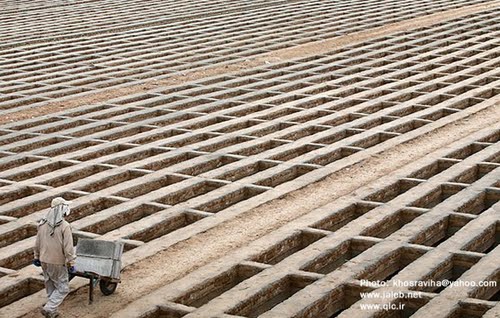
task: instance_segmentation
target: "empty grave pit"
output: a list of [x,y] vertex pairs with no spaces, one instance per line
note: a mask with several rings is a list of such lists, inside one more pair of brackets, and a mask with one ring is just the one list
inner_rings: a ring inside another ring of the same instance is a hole
[[132,199],[140,196],[145,195],[156,190],[165,188],[169,186],[185,180],[185,178],[179,176],[169,175],[165,175],[160,177],[153,180],[142,183],[137,184],[137,182],[133,182],[133,185],[125,190],[114,193],[115,196],[123,197],[125,198]]
[[224,172],[220,175],[216,176],[216,179],[227,181],[236,181],[255,174],[276,166],[278,163],[271,161],[265,161],[261,160],[253,163]]
[[470,297],[487,301],[498,302],[500,301],[500,285],[497,284],[500,280],[500,271],[496,271],[496,272],[488,277],[485,281],[493,282],[497,282],[496,285],[476,287],[470,296]]
[[356,277],[361,280],[378,281],[388,281],[398,274],[411,263],[415,261],[427,252],[427,249],[421,249],[410,247],[402,247],[389,253],[378,259],[378,261],[367,266]]
[[112,175],[108,177],[100,178],[96,181],[90,183],[84,186],[75,190],[86,192],[93,193],[110,187],[120,183],[139,178],[147,174],[146,172],[140,171],[130,170],[126,170],[128,171],[121,172],[117,174]]
[[394,183],[364,198],[363,200],[384,203],[386,203],[392,200],[405,193],[411,189],[419,185],[420,183],[419,181],[408,179],[401,179]]
[[274,265],[280,262],[286,258],[304,249],[310,245],[324,237],[325,237],[325,234],[311,231],[302,230],[291,235],[285,238],[260,254],[253,257],[249,260],[256,262]]
[[225,209],[242,201],[245,201],[251,198],[263,193],[268,190],[266,189],[255,187],[243,187],[229,193],[220,195],[219,197],[201,205],[197,206],[196,209],[202,211],[212,213],[216,213],[221,211]]
[[37,226],[33,224],[26,224],[9,231],[3,231],[0,235],[0,248],[4,247],[19,241],[35,236],[37,233]]
[[499,245],[500,241],[500,223],[498,220],[497,222],[486,228],[479,236],[475,238],[462,249],[464,250],[473,252],[484,253],[488,253],[495,249]]
[[184,310],[171,308],[166,306],[160,305],[158,305],[152,310],[142,314],[138,317],[143,318],[181,318],[188,314],[190,312]]
[[361,300],[361,293],[368,293],[372,291],[372,288],[359,286],[360,285],[350,285],[346,284],[336,288],[334,288],[318,300],[304,308],[299,314],[293,317],[300,318],[327,317],[332,318],[337,317],[347,309],[357,302]]
[[445,158],[460,159],[465,159],[483,150],[484,149],[489,146],[489,144],[479,143],[475,142],[468,145],[452,152],[445,156]]
[[31,157],[25,156],[27,157],[23,157],[13,160],[4,163],[0,163],[0,172],[2,172],[19,167],[23,165],[42,160],[41,158]]
[[[497,204],[500,199],[500,189],[496,188],[487,188],[476,195],[457,209],[456,210],[457,212],[478,215],[486,211],[491,208],[496,204]],[[498,206],[495,208],[498,209]]]
[[[65,174],[49,180],[41,184],[53,187],[60,187],[85,178],[90,177],[94,177],[100,173],[105,171],[111,169],[110,167],[102,165],[93,165],[89,166],[84,166],[83,168],[77,169],[67,170]],[[50,173],[52,171],[48,171],[44,174]]]
[[195,307],[200,307],[215,298],[223,294],[239,284],[257,274],[263,270],[263,268],[247,265],[239,264],[209,280],[202,282],[183,295],[175,299],[174,302],[182,304],[186,306]]
[[411,203],[410,202],[410,206],[414,207],[430,209],[445,201],[451,197],[457,194],[465,188],[464,186],[456,184],[443,184],[438,187],[434,189],[427,193],[419,199]]
[[445,318],[480,318],[484,316],[493,306],[490,302],[490,304],[473,302],[465,301],[461,301],[455,310],[454,310]]
[[329,231],[333,232],[338,230],[346,225],[352,221],[356,219],[375,208],[380,206],[380,204],[368,202],[359,202],[351,204],[346,207],[336,210],[331,214],[325,218],[311,225],[312,228]]
[[455,160],[445,159],[439,159],[433,163],[422,168],[414,172],[408,176],[408,178],[421,179],[429,179],[445,171],[460,161]]
[[273,175],[270,170],[268,173],[268,177],[260,181],[255,183],[256,185],[268,187],[275,187],[286,182],[293,180],[312,171],[317,169],[314,167],[303,165],[297,165],[283,170]]
[[386,217],[374,225],[369,227],[362,232],[362,235],[367,236],[379,238],[386,238],[399,230],[404,226],[412,222],[416,218],[422,214],[422,212],[418,210],[414,209],[402,209],[391,215]]
[[0,205],[1,205],[17,200],[23,199],[32,195],[45,191],[45,189],[36,187],[21,187],[23,188],[19,188],[9,191],[0,191],[1,196],[0,199]]
[[205,180],[191,185],[184,188],[168,194],[154,201],[156,202],[172,206],[186,201],[192,198],[200,196],[206,194],[219,188],[225,185],[225,183],[214,181],[209,181]]
[[197,213],[183,212],[166,216],[164,219],[157,222],[153,225],[142,229],[135,233],[124,238],[145,242],[148,242],[194,223],[199,220],[200,220],[207,216]]
[[69,167],[75,165],[69,162],[63,161],[57,161],[55,162],[51,162],[47,164],[43,164],[32,168],[31,170],[27,170],[13,174],[9,176],[5,177],[5,179],[15,181],[21,181],[32,178],[52,172],[61,169]]
[[[438,266],[431,270],[429,274],[428,274],[420,280],[427,281],[438,281],[447,280],[453,282],[460,278],[463,274],[476,264],[480,260],[480,256],[474,256],[463,254],[454,254],[448,258]],[[431,286],[419,286],[411,287],[411,289],[427,292],[440,293],[446,286]]]
[[0,295],[0,307],[6,306],[18,300],[33,294],[45,288],[43,281],[38,279],[28,278],[10,286],[6,289],[3,289]]
[[362,150],[361,148],[346,147],[343,147],[330,151],[325,154],[320,154],[316,156],[312,159],[308,161],[307,162],[307,163],[325,166],[330,164],[336,161],[350,156]]
[[279,304],[285,301],[315,281],[313,278],[293,275],[289,275],[265,287],[260,291],[249,298],[244,300],[236,306],[228,311],[226,312],[229,314],[251,318],[255,318],[270,310]]
[[103,220],[90,225],[83,228],[81,230],[101,235],[111,231],[119,228],[130,223],[132,223],[152,215],[165,209],[166,208],[148,204],[141,204],[139,206],[115,213]]
[[67,222],[72,222],[91,215],[96,214],[99,212],[118,205],[125,201],[114,198],[99,197],[94,199],[89,202],[82,204],[77,205],[73,204],[74,205],[71,210],[71,214],[65,218],[69,221]]
[[463,183],[467,183],[469,184],[479,180],[497,168],[500,167],[500,165],[482,163],[484,164],[479,164],[467,170],[461,174],[457,177],[451,180],[451,182]]
[[198,164],[193,164],[188,168],[178,171],[178,173],[187,175],[196,176],[203,173],[238,161],[238,159],[234,157],[228,156],[221,156],[216,158],[204,161]]
[[269,156],[267,159],[271,160],[284,161],[288,161],[296,158],[308,153],[322,148],[322,146],[309,144],[306,144],[301,146],[289,149],[284,150],[274,155]]
[[341,267],[341,266],[370,248],[376,244],[376,241],[361,239],[351,239],[341,243],[337,246],[331,249],[326,250],[318,256],[301,267],[301,270],[323,274],[328,274]]
[[73,200],[78,198],[82,196],[82,194],[71,192],[63,192],[65,193],[56,194],[37,200],[5,211],[0,214],[7,216],[20,218],[31,214],[37,212],[47,210],[50,206],[52,199],[59,196],[67,200]]
[[118,155],[114,158],[110,160],[104,162],[104,164],[108,164],[121,166],[137,161],[152,157],[166,153],[169,150],[158,148],[150,148],[141,151],[129,153],[128,154]]
[[430,227],[424,230],[418,234],[415,238],[410,241],[410,243],[428,246],[433,247],[437,246],[451,237],[469,222],[473,219],[459,214],[451,214],[446,217],[440,221],[435,223]]

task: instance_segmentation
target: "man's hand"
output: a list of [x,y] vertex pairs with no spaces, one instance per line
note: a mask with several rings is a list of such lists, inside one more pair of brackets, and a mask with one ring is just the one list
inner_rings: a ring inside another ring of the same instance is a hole
[[34,259],[32,262],[34,266],[39,267],[41,266],[41,263],[39,259]]

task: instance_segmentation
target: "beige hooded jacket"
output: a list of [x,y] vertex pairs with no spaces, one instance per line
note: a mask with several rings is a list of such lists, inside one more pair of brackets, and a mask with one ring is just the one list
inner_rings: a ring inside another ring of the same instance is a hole
[[34,250],[34,258],[39,260],[44,263],[53,264],[66,265],[73,266],[75,262],[76,257],[74,248],[71,228],[69,223],[64,220],[64,216],[69,214],[69,206],[65,204],[60,204],[54,205],[54,201],[52,207],[45,218],[41,220],[38,226],[38,230]]

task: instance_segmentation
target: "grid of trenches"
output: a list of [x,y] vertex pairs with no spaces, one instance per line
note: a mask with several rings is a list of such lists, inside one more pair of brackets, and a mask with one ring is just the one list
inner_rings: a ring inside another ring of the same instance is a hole
[[141,1],[129,1],[125,7],[118,1],[76,3],[72,5],[55,6],[51,3],[47,9],[4,11],[0,15],[0,115],[46,104],[51,101],[61,100],[107,89],[132,85],[164,79],[188,70],[198,70],[213,66],[245,61],[252,56],[313,41],[318,41],[380,26],[394,22],[464,6],[490,2],[483,0],[473,0],[377,1],[373,0],[340,2],[336,1],[223,1],[207,1],[197,0],[172,3],[172,1],[148,1],[147,6]]
[[[356,191],[354,195],[347,195],[323,206],[255,241],[159,289],[117,312],[116,317],[136,318],[173,317],[301,317],[429,317],[439,312],[439,317],[497,317],[500,298],[500,286],[483,286],[468,284],[453,286],[404,286],[404,282],[430,281],[499,282],[498,261],[500,254],[500,187],[500,125],[481,131],[424,157]],[[400,306],[404,309],[366,310],[362,305],[375,304]],[[362,292],[380,296],[362,298]],[[390,282],[403,282],[399,286]]]
[[0,210],[0,294],[5,295],[0,306],[6,306],[41,289],[40,278],[30,266],[36,221],[46,212],[52,198],[59,196],[75,201],[70,220],[75,231],[75,242],[80,238],[124,239],[127,251],[140,250],[145,257],[264,203],[311,183],[347,166],[476,112],[490,107],[498,93],[500,55],[494,49],[499,41],[495,24],[499,17],[493,10],[429,28],[398,34],[342,49],[325,55],[243,71],[238,77],[219,76],[179,86],[154,90],[118,99],[106,104],[87,106],[0,127],[0,190],[2,194]]

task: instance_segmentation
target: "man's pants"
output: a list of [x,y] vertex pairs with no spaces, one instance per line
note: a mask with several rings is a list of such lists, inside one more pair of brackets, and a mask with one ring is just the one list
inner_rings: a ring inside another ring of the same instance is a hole
[[56,312],[58,307],[63,301],[69,292],[69,288],[68,273],[66,266],[62,265],[42,263],[42,267],[43,273],[45,280],[45,285],[48,297],[48,302],[45,304],[44,309],[49,312]]

